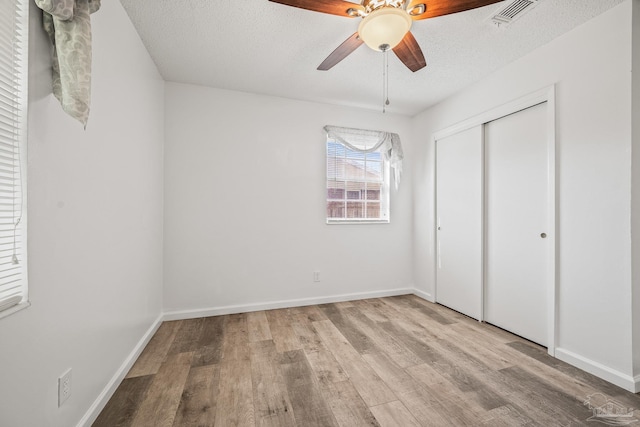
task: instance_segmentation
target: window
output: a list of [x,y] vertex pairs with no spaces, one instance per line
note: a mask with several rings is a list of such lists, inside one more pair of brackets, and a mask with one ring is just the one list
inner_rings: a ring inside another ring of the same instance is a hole
[[0,3],[0,316],[7,315],[27,305],[26,254],[25,201],[26,189],[24,182],[26,176],[23,166],[24,158],[19,154],[26,153],[26,114],[27,100],[26,93],[28,18],[29,2],[21,0],[5,0]]
[[328,223],[361,222],[389,222],[389,164],[380,151],[366,152],[356,151],[333,139],[328,136],[326,148],[327,174],[327,194],[326,214]]

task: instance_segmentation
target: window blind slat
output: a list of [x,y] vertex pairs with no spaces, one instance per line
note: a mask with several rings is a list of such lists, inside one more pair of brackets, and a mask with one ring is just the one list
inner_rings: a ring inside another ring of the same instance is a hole
[[[1,122],[0,123],[0,140],[9,140],[15,138],[14,130],[6,129],[7,125]],[[0,147],[0,152],[4,151]]]
[[0,137],[0,148],[2,148],[6,150],[8,149],[11,150],[15,149],[15,147],[12,143],[6,142],[3,141],[2,137]]
[[5,170],[12,174],[14,178],[18,175],[19,169],[19,164],[16,159],[19,153],[14,153],[13,158],[7,157],[5,152],[0,152],[0,166]]
[[11,114],[19,117],[18,113],[20,104],[15,101],[13,95],[12,97],[13,92],[8,90],[3,90],[5,91],[0,92],[0,106],[3,111],[6,115]]
[[16,287],[20,286],[21,276],[21,270],[10,272],[12,271],[4,271],[4,276],[0,277],[0,286],[4,286],[5,288],[12,287]]
[[22,301],[23,297],[22,292],[20,291],[15,294],[13,294],[9,295],[5,298],[0,299],[0,311],[2,311],[12,307],[13,306],[18,304]]
[[[17,123],[19,122],[20,114],[22,113],[17,106],[4,105],[0,99],[0,122],[12,126],[16,127]],[[7,109],[11,108],[14,110],[10,111]]]
[[[21,70],[16,61],[8,59],[0,54],[0,68],[3,72],[3,76],[6,76],[2,80],[10,87],[12,88],[11,92],[20,90],[20,80]],[[15,51],[11,53],[13,54],[20,53]]]
[[[14,252],[14,249],[12,248],[8,249],[0,249],[0,256],[8,256],[12,257]],[[17,250],[15,251],[16,255],[18,255],[20,254]]]
[[18,189],[18,184],[19,186],[18,180],[17,180],[13,177],[7,178],[9,177],[0,176],[0,188],[8,192],[12,192],[10,191],[16,192]]
[[[0,240],[5,239],[13,239],[13,228],[12,226],[11,230],[4,230],[0,231],[0,236],[1,234]],[[17,239],[17,238],[22,236],[23,235],[18,232],[16,234],[16,241]],[[16,244],[16,248],[20,247],[20,246],[17,242]],[[17,230],[20,230],[19,226]]]
[[15,25],[12,18],[13,18],[11,11],[11,10],[7,9],[6,11],[3,7],[3,12],[8,12],[6,13],[0,14],[0,23],[2,23],[4,28],[5,27],[10,28]]
[[0,101],[0,120],[7,124],[15,126],[18,121],[20,112],[18,108],[14,108],[14,111],[7,110],[8,106],[6,108]]
[[4,287],[0,293],[0,297],[5,297],[11,295],[13,295],[20,292],[20,284],[15,282],[11,284],[8,284]]
[[7,77],[2,80],[11,88],[10,92],[16,91],[20,91],[20,76],[22,72],[21,68],[16,66],[14,63],[2,57],[2,54],[0,54],[0,71]]
[[[13,249],[13,235],[9,236],[7,236],[0,238],[0,242],[1,241],[4,243],[2,244],[6,243],[10,244]],[[16,236],[16,240],[22,236],[16,235]],[[16,250],[19,246],[16,241]]]
[[0,173],[4,175],[3,176],[14,179],[17,177],[18,167],[17,163],[15,166],[12,164],[0,161]]
[[9,38],[11,40],[16,40],[19,32],[23,26],[20,18],[25,18],[15,7],[15,1],[7,2],[6,0],[5,3],[14,3],[7,5],[2,5],[3,14],[0,14],[4,19],[0,20],[3,24],[1,28],[5,29],[2,34]]
[[4,202],[6,200],[12,200],[16,197],[15,191],[12,191],[6,190],[0,186],[0,203]]
[[[12,81],[6,79],[2,79],[4,80],[0,80],[0,97],[4,97],[6,101],[17,95],[15,86]],[[2,67],[0,67],[0,72],[3,72]],[[16,105],[18,104],[13,104]]]

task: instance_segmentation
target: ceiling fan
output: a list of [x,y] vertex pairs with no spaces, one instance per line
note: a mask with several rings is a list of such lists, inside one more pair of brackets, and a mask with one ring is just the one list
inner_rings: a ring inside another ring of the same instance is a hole
[[269,0],[273,2],[308,10],[352,18],[359,17],[363,18],[358,27],[358,31],[351,36],[339,46],[319,65],[318,70],[328,70],[345,58],[364,43],[375,50],[384,52],[391,49],[406,66],[414,72],[426,67],[426,62],[421,49],[410,30],[413,20],[421,20],[464,11],[486,6],[503,0],[362,0],[362,4],[343,0]]

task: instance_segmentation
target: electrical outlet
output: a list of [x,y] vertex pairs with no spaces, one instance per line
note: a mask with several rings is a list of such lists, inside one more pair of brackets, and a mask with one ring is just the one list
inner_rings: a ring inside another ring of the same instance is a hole
[[314,271],[313,274],[313,281],[316,282],[320,282],[320,271]]
[[70,367],[68,370],[61,375],[58,379],[58,405],[59,407],[69,398],[71,394],[72,378],[72,371]]

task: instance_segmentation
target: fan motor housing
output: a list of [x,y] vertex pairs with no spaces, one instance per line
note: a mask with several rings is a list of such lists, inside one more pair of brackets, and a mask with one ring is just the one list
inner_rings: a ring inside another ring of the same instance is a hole
[[374,11],[385,7],[389,7],[404,10],[404,0],[364,0],[362,4],[365,9],[366,14],[369,14]]

